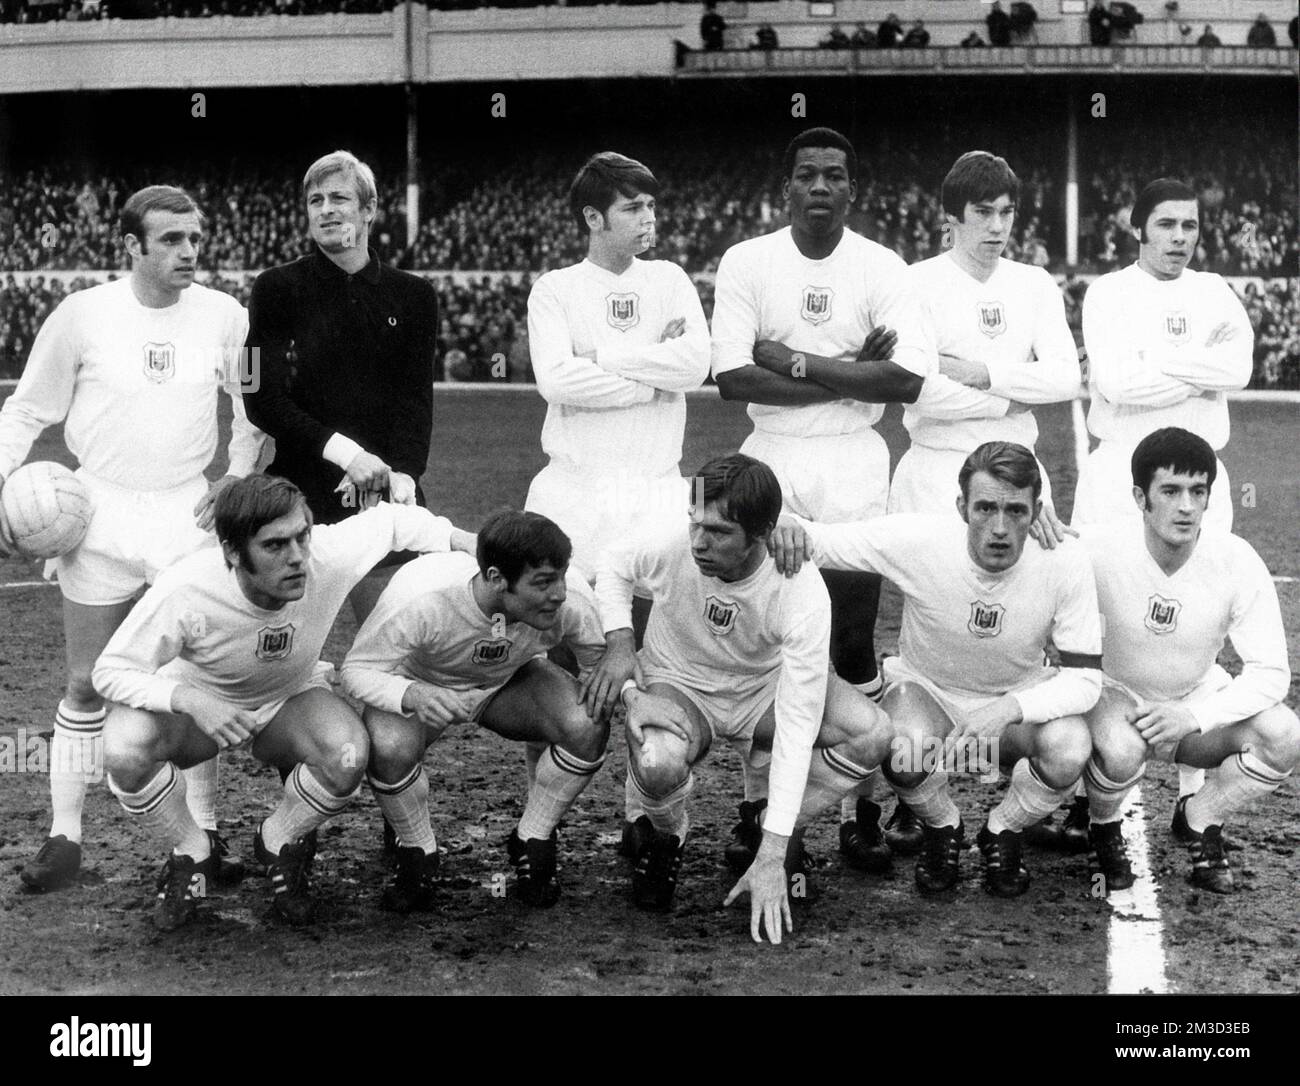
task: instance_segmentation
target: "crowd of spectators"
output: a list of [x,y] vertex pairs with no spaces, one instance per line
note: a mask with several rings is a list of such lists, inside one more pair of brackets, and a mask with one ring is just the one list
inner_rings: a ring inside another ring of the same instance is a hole
[[52,21],[79,21],[112,19],[203,18],[217,16],[249,17],[271,15],[370,14],[391,10],[400,0],[0,0],[0,23],[36,23]]

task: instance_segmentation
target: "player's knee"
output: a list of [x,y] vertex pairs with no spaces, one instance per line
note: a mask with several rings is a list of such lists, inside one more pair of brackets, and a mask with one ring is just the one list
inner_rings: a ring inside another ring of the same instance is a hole
[[1092,730],[1092,756],[1108,779],[1115,781],[1128,780],[1137,773],[1148,758],[1147,745],[1138,731],[1124,720],[1111,726]]
[[1092,753],[1092,740],[1086,722],[1079,716],[1069,716],[1050,721],[1040,726],[1035,745],[1035,756],[1042,768],[1052,779],[1052,783],[1061,782],[1063,786],[1079,777]]
[[149,714],[125,708],[115,708],[107,717],[103,733],[105,770],[118,786],[128,791],[135,791],[146,782],[140,778],[161,762],[169,760],[172,753],[166,740],[166,733]]
[[369,753],[368,762],[371,772],[384,781],[395,782],[407,774],[422,758],[425,747],[422,727],[412,726],[412,722],[403,719],[399,724],[388,713],[367,712],[365,719],[366,730],[369,740]]
[[309,764],[330,791],[337,795],[349,794],[361,784],[370,756],[369,737],[358,719],[354,724],[339,719],[321,728],[311,739],[307,755],[303,760]]
[[1255,716],[1250,723],[1250,744],[1258,756],[1278,770],[1284,771],[1294,768],[1300,761],[1300,718],[1285,705],[1279,705]]
[[559,723],[560,739],[558,745],[569,752],[585,761],[595,761],[603,755],[607,744],[609,733],[608,722],[593,721],[580,705],[575,705],[565,713]]
[[873,704],[867,704],[842,742],[836,744],[833,749],[863,768],[874,768],[889,760],[895,735],[893,726],[887,714]]
[[690,769],[685,741],[661,729],[647,729],[644,734],[645,740],[640,747],[629,743],[629,758],[634,777],[647,794],[657,798],[669,795],[687,779]]

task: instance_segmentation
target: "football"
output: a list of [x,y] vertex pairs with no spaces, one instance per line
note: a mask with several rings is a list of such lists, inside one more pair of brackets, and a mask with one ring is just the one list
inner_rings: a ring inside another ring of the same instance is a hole
[[35,461],[16,469],[0,490],[0,503],[14,543],[21,554],[34,559],[46,559],[65,555],[79,544],[85,535],[93,510],[91,499],[85,487],[66,466],[50,461]]

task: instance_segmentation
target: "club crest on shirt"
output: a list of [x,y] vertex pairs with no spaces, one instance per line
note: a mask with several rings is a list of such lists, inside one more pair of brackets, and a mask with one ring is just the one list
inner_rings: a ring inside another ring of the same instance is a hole
[[623,331],[633,328],[639,323],[640,315],[639,296],[633,292],[613,293],[606,296],[607,308],[607,321],[611,327]]
[[1004,303],[999,300],[977,303],[979,331],[987,337],[994,338],[1004,333],[1007,327]]
[[175,348],[173,344],[148,342],[143,346],[144,362],[144,374],[150,380],[156,383],[163,383],[171,379],[175,374]]
[[1147,607],[1144,619],[1144,625],[1153,632],[1159,634],[1169,633],[1175,631],[1182,604],[1176,600],[1167,599],[1157,594],[1152,594],[1147,603]]
[[1166,312],[1164,316],[1164,328],[1167,339],[1172,343],[1179,345],[1186,343],[1190,338],[1189,320],[1185,312],[1178,310]]
[[488,666],[500,663],[508,658],[512,643],[511,639],[484,639],[476,642],[473,648],[471,658],[472,664]]
[[707,596],[704,605],[703,616],[712,632],[723,637],[730,633],[734,627],[739,609],[737,604],[712,594]]
[[289,656],[292,651],[295,628],[291,623],[285,626],[273,627],[263,627],[258,631],[256,655],[260,660],[269,661],[283,659]]
[[803,288],[801,318],[815,325],[825,322],[831,317],[834,292],[831,288],[808,286]]
[[981,601],[973,601],[970,605],[971,610],[967,628],[977,637],[996,637],[1001,633],[1005,607],[1000,604],[992,604]]

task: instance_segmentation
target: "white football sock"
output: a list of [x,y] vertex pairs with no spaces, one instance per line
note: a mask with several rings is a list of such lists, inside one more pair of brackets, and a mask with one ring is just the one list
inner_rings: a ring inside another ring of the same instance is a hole
[[402,847],[420,847],[427,855],[437,852],[436,836],[432,827],[428,802],[429,788],[428,778],[422,764],[417,764],[404,778],[393,784],[383,783],[368,774],[367,779],[383,815],[393,827]]
[[1198,793],[1204,785],[1206,777],[1203,769],[1186,766],[1178,764],[1179,786],[1178,795],[1180,799]]
[[603,764],[604,755],[590,763],[553,744],[547,747],[537,763],[535,780],[517,830],[519,840],[546,839],[555,830],[565,813],[594,777]]
[[71,842],[80,843],[82,839],[82,814],[87,786],[100,780],[103,774],[103,742],[102,735],[106,712],[105,708],[87,712],[70,708],[66,701],[61,701],[57,709],[50,755],[50,791],[53,820],[50,837],[63,835]]
[[634,822],[645,814],[640,797],[641,793],[634,784],[630,770],[625,775],[625,819],[629,822]]
[[110,787],[127,813],[138,820],[151,833],[165,842],[175,854],[188,856],[199,863],[210,856],[210,844],[207,836],[194,820],[185,802],[185,782],[183,774],[169,761],[139,791],[132,793],[121,790],[110,777]]
[[878,703],[882,698],[884,689],[882,677],[878,674],[876,677],[866,682],[849,684],[856,690],[865,695],[873,701]]
[[342,812],[359,791],[359,786],[346,796],[335,796],[316,778],[307,763],[298,763],[284,782],[284,796],[276,810],[263,822],[261,830],[263,845],[277,857],[281,849],[323,824],[327,819]]
[[215,831],[217,827],[216,814],[217,797],[219,788],[219,768],[220,754],[212,758],[182,771],[186,782],[186,802],[195,821],[202,829]]
[[840,798],[851,799],[861,787],[866,786],[873,771],[854,763],[834,748],[813,749],[802,802],[796,824],[800,828],[807,826],[814,817],[833,805]]
[[880,768],[876,767],[841,800],[841,822],[856,821],[856,807],[858,797],[864,797],[874,802],[880,790],[883,778]]
[[1122,804],[1126,796],[1142,777],[1145,771],[1145,764],[1128,780],[1117,782],[1112,780],[1105,775],[1097,764],[1094,756],[1089,759],[1083,775],[1089,804],[1089,814],[1092,824],[1104,824],[1120,821]]
[[1201,833],[1210,825],[1222,826],[1229,815],[1251,801],[1271,793],[1290,775],[1290,771],[1281,772],[1267,765],[1252,752],[1246,751],[1232,755],[1208,775],[1205,786],[1186,802],[1185,809],[1188,825],[1194,832]]
[[942,770],[936,770],[926,776],[916,788],[903,788],[895,785],[894,789],[899,799],[910,807],[922,823],[933,828],[944,827],[956,827],[960,822],[960,814],[948,791],[948,774]]
[[1015,764],[1011,776],[1011,786],[1001,802],[991,811],[988,820],[989,833],[996,834],[1009,830],[1017,833],[1052,814],[1072,794],[1074,785],[1055,790],[1040,778],[1028,758],[1022,758]]
[[641,789],[633,777],[633,784],[638,792],[640,803],[655,829],[659,832],[677,836],[680,842],[685,842],[689,827],[689,820],[687,810],[687,799],[693,787],[694,781],[693,773],[688,773],[687,779],[666,796],[659,798],[651,797]]

